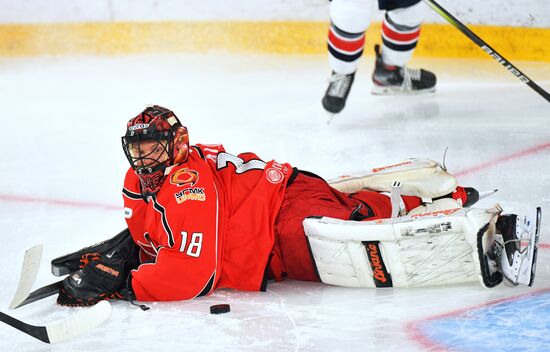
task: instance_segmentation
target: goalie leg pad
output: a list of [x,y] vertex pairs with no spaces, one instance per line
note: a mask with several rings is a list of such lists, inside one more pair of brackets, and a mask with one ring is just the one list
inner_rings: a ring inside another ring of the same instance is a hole
[[408,215],[413,216],[418,214],[439,212],[441,211],[454,209],[459,208],[462,206],[460,202],[454,199],[450,198],[444,198],[433,201],[432,203],[426,203],[419,206],[409,211]]
[[392,219],[359,222],[325,218],[318,219],[310,218],[304,220],[304,227],[321,280],[326,283],[340,286],[363,287],[410,287],[440,285],[475,281],[479,280],[486,287],[500,283],[497,277],[492,277],[493,271],[487,256],[490,251],[483,249],[483,243],[487,242],[486,247],[491,248],[494,224],[501,209],[462,209],[458,208],[429,213],[419,214]]
[[438,163],[429,159],[409,159],[397,164],[373,169],[369,171],[343,176],[327,181],[332,187],[342,192],[353,193],[363,189],[368,189],[381,192],[391,192],[392,185],[395,181],[399,181],[402,185],[402,195],[431,199],[441,197],[451,193],[456,189],[457,185],[456,178],[450,174]]
[[503,276],[499,270],[494,256],[484,251],[483,248],[484,237],[488,236],[489,231],[490,232],[491,225],[492,224],[488,223],[479,230],[477,239],[478,241],[477,250],[479,262],[480,270],[480,279],[482,283],[485,287],[490,288],[494,287],[500,284],[503,280]]

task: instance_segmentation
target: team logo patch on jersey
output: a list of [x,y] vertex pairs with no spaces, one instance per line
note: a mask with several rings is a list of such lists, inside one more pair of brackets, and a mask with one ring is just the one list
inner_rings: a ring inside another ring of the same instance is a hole
[[205,201],[206,199],[206,195],[204,189],[205,188],[186,188],[188,189],[181,190],[181,191],[174,194],[176,200],[178,204],[182,204],[184,202],[189,200],[200,201]]
[[170,179],[170,183],[179,186],[184,186],[188,185],[192,187],[198,182],[199,178],[199,174],[197,171],[183,168],[177,171],[171,175]]
[[133,211],[131,208],[126,207],[124,208],[124,212],[125,218],[127,218],[128,219],[132,217]]
[[266,170],[266,176],[268,181],[274,184],[280,183],[284,178],[284,176],[283,172],[279,169],[273,167]]

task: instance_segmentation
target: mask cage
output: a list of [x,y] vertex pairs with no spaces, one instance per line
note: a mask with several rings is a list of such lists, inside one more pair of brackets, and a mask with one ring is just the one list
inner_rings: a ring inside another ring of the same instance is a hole
[[[137,133],[133,135],[122,137],[122,146],[127,159],[133,169],[139,174],[151,173],[165,169],[173,158],[173,132],[168,131],[143,134]],[[153,142],[156,143],[148,146],[148,151],[143,151],[141,145],[145,142]]]

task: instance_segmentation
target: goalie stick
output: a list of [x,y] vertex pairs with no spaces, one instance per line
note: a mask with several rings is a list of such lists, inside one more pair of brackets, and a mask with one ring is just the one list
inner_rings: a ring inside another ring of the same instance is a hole
[[10,306],[10,309],[15,309],[56,294],[58,293],[63,281],[64,280],[60,280],[60,281],[47,285],[36,290],[27,295],[25,299],[16,305],[14,306]]
[[464,34],[490,56],[503,66],[511,73],[535,91],[550,103],[550,94],[542,88],[516,67],[493,48],[474,33],[456,18],[435,1],[433,0],[422,0],[452,25]]
[[16,292],[9,307],[11,309],[15,309],[36,301],[50,296],[56,294],[61,286],[62,280],[40,288],[30,293],[29,293],[36,279],[40,267],[43,245],[38,245],[28,249],[25,253],[22,266],[20,278]]
[[0,321],[1,321],[37,339],[46,343],[55,343],[67,340],[87,332],[93,329],[101,324],[109,318],[112,309],[110,303],[104,300],[92,307],[84,310],[66,319],[56,323],[47,324],[43,326],[36,326],[25,323],[10,316],[4,313],[0,312]]
[[20,278],[16,292],[9,307],[13,309],[19,306],[27,298],[32,287],[36,279],[40,265],[43,246],[39,245],[31,248],[26,251],[23,261]]
[[[62,281],[56,282],[38,289],[31,293],[29,293],[35,281],[40,265],[42,250],[42,245],[28,249],[24,257],[18,289],[10,305],[10,309],[14,309],[47,297],[56,294],[61,286]],[[112,238],[82,249],[76,252],[72,253],[53,259],[51,263],[51,267],[52,273],[56,276],[63,276],[78,270],[81,256],[80,252],[102,252],[121,245],[125,241],[131,241],[131,236],[127,227]]]
[[59,281],[36,290],[31,293],[29,293],[36,279],[39,270],[42,253],[42,245],[38,245],[27,250],[24,257],[18,287],[9,307],[11,309],[15,309],[25,305],[50,296],[55,294],[59,291],[62,281]]
[[[17,329],[37,339],[46,343],[54,343],[70,339],[86,332],[98,326],[110,317],[111,311],[111,304],[107,301],[101,301],[96,305],[88,309],[82,311],[60,322],[39,326],[30,325],[0,311],[0,321]],[[60,285],[62,281],[51,284],[29,293],[36,279],[39,270],[42,251],[42,245],[29,248],[25,253],[18,287],[9,308],[13,309],[57,293]]]

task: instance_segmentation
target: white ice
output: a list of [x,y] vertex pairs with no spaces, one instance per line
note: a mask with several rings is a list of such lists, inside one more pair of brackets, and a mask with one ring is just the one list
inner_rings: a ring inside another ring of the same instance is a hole
[[[24,251],[35,244],[44,244],[44,256],[35,288],[58,280],[49,273],[50,259],[112,236],[125,227],[120,193],[127,164],[119,144],[127,120],[151,103],[169,106],[189,128],[192,142],[223,143],[229,152],[253,151],[265,159],[285,161],[328,178],[355,171],[397,162],[410,157],[428,157],[440,161],[447,146],[446,162],[450,171],[458,174],[460,183],[484,190],[498,188],[500,192],[478,204],[486,207],[498,202],[509,212],[532,212],[537,205],[543,208],[542,244],[550,243],[550,225],[543,216],[550,214],[550,104],[491,60],[415,60],[412,65],[429,68],[438,74],[439,83],[436,95],[408,97],[376,97],[369,94],[373,57],[364,57],[345,111],[330,121],[320,104],[329,70],[324,56],[290,56],[234,55],[216,53],[201,55],[0,59],[1,134],[0,212],[2,260],[0,267],[0,309],[30,324],[42,324],[73,315],[74,309],[56,306],[54,296],[13,311],[6,311],[16,288]],[[256,351],[412,351],[472,348],[460,343],[473,337],[458,328],[454,342],[436,340],[437,336],[414,328],[435,316],[489,305],[500,299],[543,292],[550,288],[550,259],[548,246],[541,246],[536,284],[532,288],[500,287],[488,290],[475,283],[450,287],[375,290],[333,287],[317,283],[289,281],[270,284],[266,293],[223,290],[193,301],[150,304],[151,309],[145,312],[124,302],[114,302],[111,320],[86,335],[58,345],[47,346],[3,324],[0,328],[0,351],[8,351]],[[501,325],[513,331],[524,326],[526,320],[539,322],[537,334],[549,332],[549,311],[532,306],[519,314],[500,316]],[[519,67],[549,91],[550,87],[550,68],[547,63],[518,62]],[[494,342],[495,332],[488,328],[475,333],[501,350],[512,350],[514,344]],[[209,305],[229,302],[232,312],[218,316],[209,315]],[[550,350],[548,338],[530,344],[533,350]],[[517,340],[530,342],[528,333]]]

